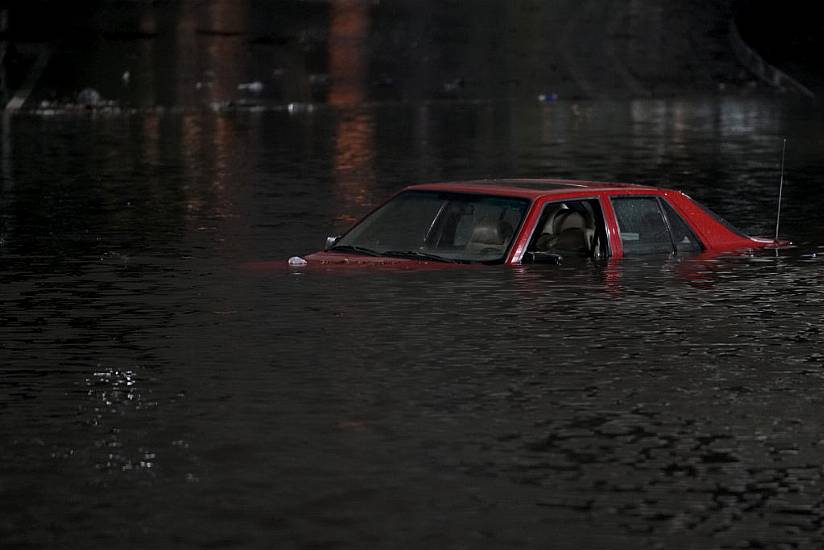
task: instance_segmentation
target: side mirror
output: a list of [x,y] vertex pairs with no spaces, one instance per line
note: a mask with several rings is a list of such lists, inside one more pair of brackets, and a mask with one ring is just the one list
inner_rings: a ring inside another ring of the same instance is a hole
[[327,236],[325,242],[324,250],[328,250],[334,246],[340,238],[342,236],[339,235],[335,236]]
[[537,251],[528,251],[523,255],[522,263],[531,263],[542,264],[559,265],[562,263],[563,257],[557,253]]

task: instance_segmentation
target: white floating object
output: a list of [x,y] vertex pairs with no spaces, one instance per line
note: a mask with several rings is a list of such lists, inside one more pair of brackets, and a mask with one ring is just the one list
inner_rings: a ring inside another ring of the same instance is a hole
[[254,82],[242,83],[237,86],[237,90],[246,90],[252,93],[259,93],[263,90],[264,86],[262,82],[258,81],[252,81]]
[[289,258],[288,262],[289,266],[294,267],[301,267],[306,266],[308,262],[304,259],[300,257],[296,256]]

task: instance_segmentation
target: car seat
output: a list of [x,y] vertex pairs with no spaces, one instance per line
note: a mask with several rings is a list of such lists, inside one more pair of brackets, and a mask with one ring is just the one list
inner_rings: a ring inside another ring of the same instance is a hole
[[477,223],[473,229],[471,237],[466,246],[465,251],[471,254],[491,254],[502,253],[512,236],[513,232],[512,226],[506,221],[496,219],[486,218]]
[[588,222],[588,216],[577,210],[563,208],[549,215],[542,230],[542,234],[536,242],[536,249],[540,251],[554,251],[575,256],[588,256],[592,255],[594,235],[595,231],[592,223]]

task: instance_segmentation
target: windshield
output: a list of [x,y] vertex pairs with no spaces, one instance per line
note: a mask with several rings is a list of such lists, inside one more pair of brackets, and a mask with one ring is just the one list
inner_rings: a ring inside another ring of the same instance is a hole
[[471,261],[494,262],[503,260],[530,203],[525,199],[430,191],[407,191],[399,195],[371,214],[340,239],[332,249],[367,254],[453,261]]

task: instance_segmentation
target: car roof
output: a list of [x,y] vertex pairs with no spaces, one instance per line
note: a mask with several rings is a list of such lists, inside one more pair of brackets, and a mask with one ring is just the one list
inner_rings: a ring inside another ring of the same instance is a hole
[[405,190],[416,190],[447,191],[520,197],[533,199],[558,193],[576,191],[604,191],[624,189],[656,191],[660,189],[655,187],[624,183],[591,181],[585,180],[533,178],[508,178],[506,179],[488,179],[435,183],[428,183],[409,186]]

